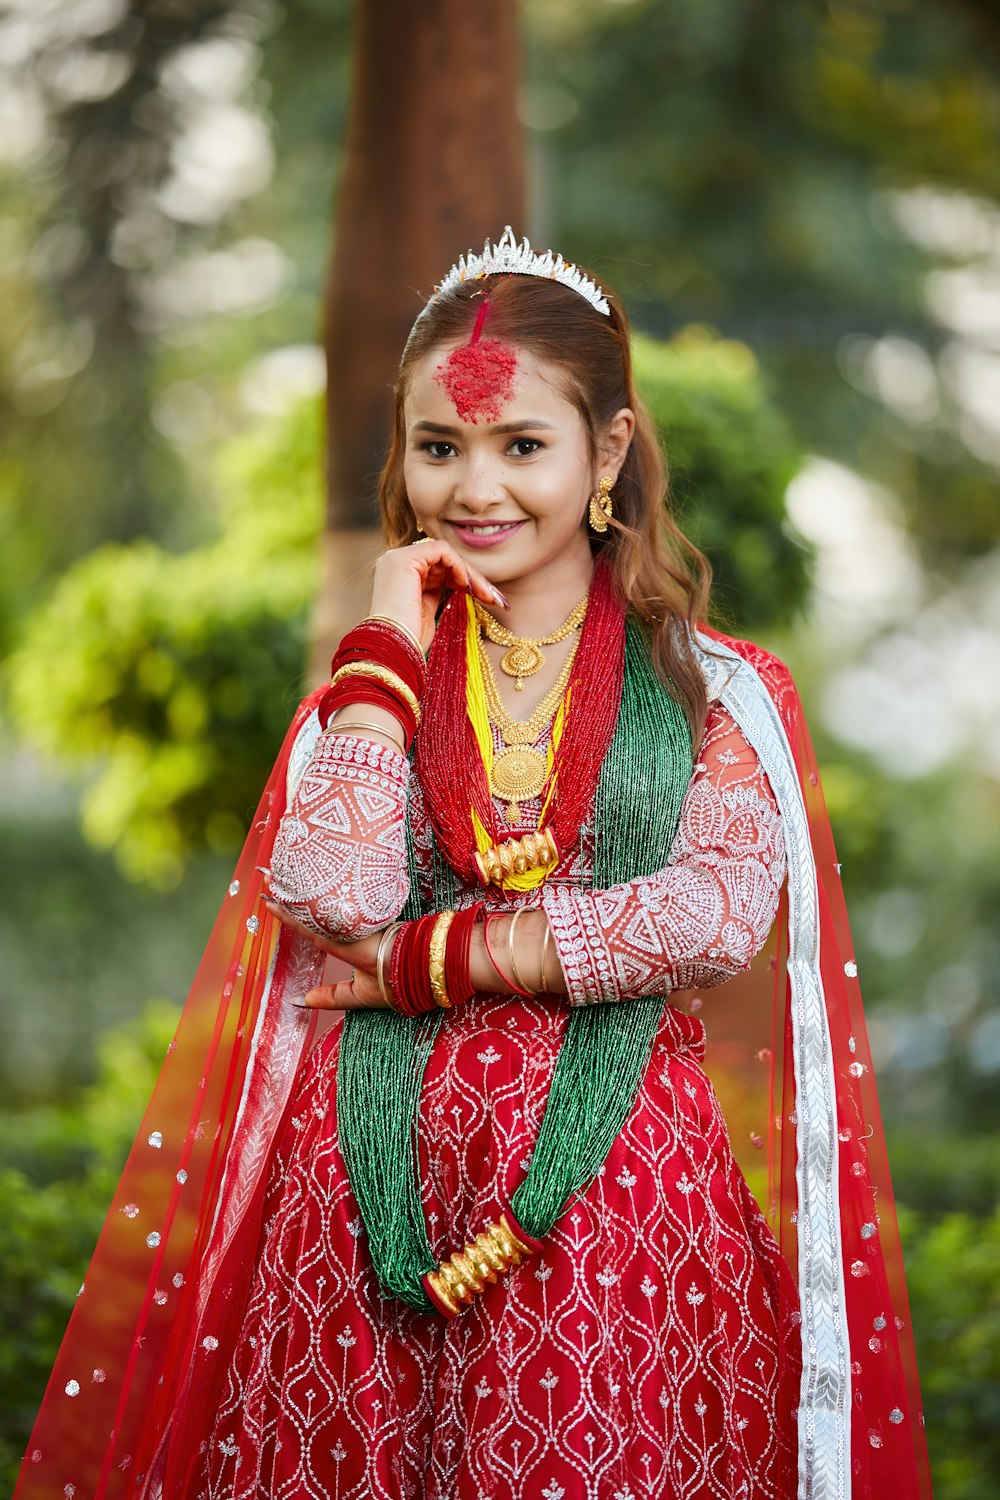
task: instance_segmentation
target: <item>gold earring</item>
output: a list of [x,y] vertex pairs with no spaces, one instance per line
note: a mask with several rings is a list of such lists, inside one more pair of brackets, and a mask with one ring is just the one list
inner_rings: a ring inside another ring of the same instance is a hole
[[591,497],[589,504],[589,523],[594,532],[603,533],[608,530],[608,520],[613,516],[613,504],[610,493],[615,483],[614,477],[609,475],[602,475],[599,481],[598,492]]

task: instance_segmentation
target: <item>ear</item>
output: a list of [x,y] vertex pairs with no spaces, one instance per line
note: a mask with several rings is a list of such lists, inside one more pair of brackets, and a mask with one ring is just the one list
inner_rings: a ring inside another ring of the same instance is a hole
[[616,479],[626,457],[635,429],[635,416],[632,410],[626,407],[618,410],[607,425],[599,446],[598,455],[600,472],[612,474]]

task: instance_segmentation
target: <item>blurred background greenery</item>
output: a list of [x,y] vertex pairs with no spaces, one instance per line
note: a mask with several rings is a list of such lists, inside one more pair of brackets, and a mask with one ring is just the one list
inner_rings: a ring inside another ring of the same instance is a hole
[[[521,95],[532,237],[603,273],[623,294],[640,332],[638,370],[670,456],[677,507],[717,566],[719,622],[776,650],[791,663],[812,716],[853,916],[905,1237],[938,1500],[995,1497],[1000,1466],[1000,994],[1000,672],[1000,179],[1000,25],[992,6],[971,1],[525,0]],[[0,1475],[10,1480],[114,1181],[277,745],[302,692],[324,514],[321,303],[346,127],[354,12],[345,0],[7,0],[0,12],[0,636],[0,833],[3,839],[0,1241]]]

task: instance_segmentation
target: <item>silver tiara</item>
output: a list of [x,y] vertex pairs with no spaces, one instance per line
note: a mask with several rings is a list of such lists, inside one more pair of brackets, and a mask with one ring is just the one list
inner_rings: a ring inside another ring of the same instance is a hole
[[482,254],[470,251],[460,258],[437,287],[419,316],[423,317],[442,293],[463,283],[495,274],[520,274],[556,280],[583,296],[598,312],[610,317],[610,305],[595,283],[575,266],[566,262],[561,255],[549,250],[539,254],[533,251],[526,236],[519,245],[509,224],[495,245],[486,240]]

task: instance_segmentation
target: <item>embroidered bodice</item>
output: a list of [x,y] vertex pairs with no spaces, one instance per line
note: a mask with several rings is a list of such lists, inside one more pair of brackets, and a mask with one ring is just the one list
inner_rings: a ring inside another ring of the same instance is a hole
[[[720,984],[745,967],[765,941],[776,913],[786,868],[780,818],[772,791],[755,753],[726,709],[713,702],[667,865],[654,875],[598,891],[589,888],[590,862],[588,829],[564,873],[517,900],[546,908],[571,1005],[623,999]],[[406,821],[409,817],[418,879],[429,894],[432,833],[417,778],[401,753],[351,736],[319,736],[280,826],[271,861],[272,895],[312,929],[349,941],[370,935],[398,916],[407,897]],[[510,907],[507,895],[459,885],[458,904],[480,899]],[[526,827],[537,817],[538,804],[524,803]]]

